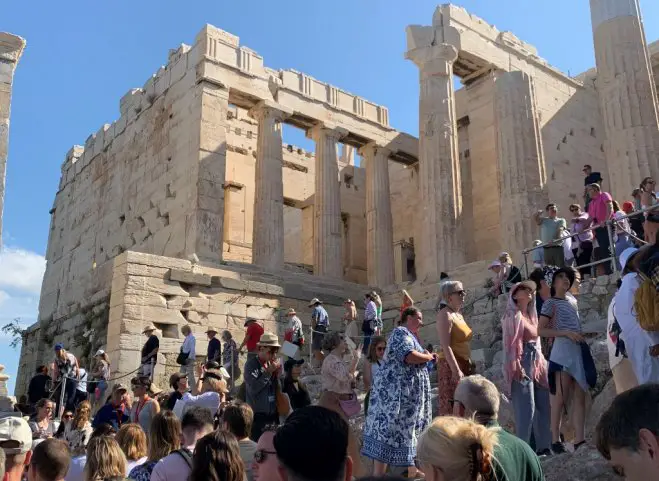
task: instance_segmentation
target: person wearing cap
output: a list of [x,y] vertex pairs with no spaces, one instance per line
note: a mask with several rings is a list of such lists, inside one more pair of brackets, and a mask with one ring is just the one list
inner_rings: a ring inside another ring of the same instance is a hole
[[289,308],[287,312],[287,316],[289,320],[288,327],[285,334],[285,340],[294,344],[301,348],[304,343],[304,337],[302,323],[297,314],[294,308]]
[[293,410],[305,407],[311,404],[311,401],[309,393],[305,385],[300,381],[301,367],[304,362],[304,359],[297,360],[293,359],[288,359],[284,364],[284,377],[282,385],[282,392],[288,395]]
[[93,388],[91,401],[94,408],[98,405],[102,405],[105,399],[105,393],[107,389],[111,373],[109,357],[105,351],[100,349],[94,354],[94,362],[91,374],[93,382],[92,384]]
[[[54,347],[55,353],[55,357],[53,365],[53,370],[55,382],[61,382],[66,379],[64,391],[64,396],[63,400],[65,409],[75,410],[76,392],[76,388],[79,377],[79,368],[78,361],[74,355],[66,351],[61,343],[57,343]],[[61,398],[60,395],[61,384],[55,396],[58,403]],[[57,410],[58,414],[62,407],[58,405]]]
[[281,366],[276,357],[280,347],[278,338],[274,333],[264,332],[258,344],[258,356],[248,359],[245,365],[245,400],[250,406],[254,412],[254,418],[251,439],[257,441],[267,424],[279,424],[279,417],[276,402],[276,384]]
[[3,481],[22,481],[25,468],[30,464],[32,453],[31,449],[32,443],[32,432],[27,422],[23,418],[14,416],[8,416],[0,419],[0,444],[5,456]]
[[537,452],[541,455],[549,455],[551,442],[550,421],[551,412],[547,371],[547,362],[542,352],[538,329],[538,319],[535,304],[535,293],[536,287],[533,281],[527,280],[517,284],[511,289],[506,310],[501,321],[503,334],[503,349],[504,355],[503,372],[506,394],[511,396],[515,417],[515,433],[520,438],[529,444],[533,433]]
[[131,380],[131,387],[134,397],[131,409],[129,416],[130,422],[139,424],[147,435],[149,434],[152,418],[161,410],[158,402],[150,397],[149,393],[152,386],[151,380],[147,377],[136,377]]
[[322,348],[322,344],[325,333],[328,332],[329,326],[329,319],[327,311],[324,308],[321,301],[317,298],[313,298],[307,307],[313,307],[311,317],[312,339],[312,351],[317,364],[322,363],[323,357]]
[[173,390],[170,394],[167,401],[166,408],[169,410],[173,410],[177,401],[182,398],[185,393],[188,392],[188,384],[187,375],[177,372],[170,375],[170,386]]
[[157,356],[159,349],[159,340],[155,333],[156,329],[152,323],[150,323],[143,329],[143,333],[147,338],[147,340],[143,346],[141,352],[141,367],[139,373],[139,375],[152,378],[154,366],[157,361]]
[[118,431],[123,424],[130,422],[129,414],[131,407],[131,400],[128,394],[128,390],[126,386],[122,384],[115,384],[109,401],[98,410],[92,422],[92,427],[96,428],[103,424],[108,424],[112,426],[115,431]]
[[239,353],[243,351],[244,346],[247,350],[247,361],[251,358],[256,358],[258,353],[258,343],[264,332],[263,327],[258,323],[256,319],[248,317],[244,324],[246,330],[244,339],[239,347]]
[[563,241],[558,239],[564,238],[564,231],[567,230],[567,223],[565,219],[558,216],[558,209],[555,203],[550,203],[545,208],[546,216],[542,216],[543,211],[537,211],[534,215],[534,219],[537,225],[540,226],[540,236],[543,244],[547,244],[543,248],[543,253],[545,264],[563,267],[565,263],[563,247]]
[[620,255],[620,261],[623,266],[622,284],[615,298],[614,315],[618,322],[623,334],[627,354],[637,378],[638,384],[655,383],[659,382],[659,358],[650,355],[650,348],[654,344],[647,331],[641,328],[637,318],[634,306],[636,292],[643,281],[639,273],[639,265],[640,257],[638,248],[628,248]]
[[205,332],[208,338],[207,358],[207,362],[211,362],[214,361],[219,363],[221,360],[221,352],[222,348],[220,340],[216,338],[218,331],[214,328],[209,326]]

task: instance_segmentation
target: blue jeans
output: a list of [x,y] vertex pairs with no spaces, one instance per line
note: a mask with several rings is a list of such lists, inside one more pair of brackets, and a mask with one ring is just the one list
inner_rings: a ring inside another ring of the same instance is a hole
[[531,381],[525,385],[517,381],[512,381],[511,392],[512,402],[515,416],[516,436],[530,444],[531,434],[533,430],[535,442],[535,447],[538,452],[551,448],[551,436],[550,423],[551,415],[549,390],[536,384],[533,380],[534,376],[534,364],[537,354],[535,343],[525,343],[523,350],[521,364]]

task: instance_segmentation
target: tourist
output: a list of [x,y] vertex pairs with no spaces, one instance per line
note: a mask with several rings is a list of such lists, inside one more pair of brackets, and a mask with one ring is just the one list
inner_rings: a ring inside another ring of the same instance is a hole
[[170,411],[163,411],[154,416],[148,435],[148,456],[146,461],[142,464],[134,468],[129,472],[128,477],[137,481],[149,481],[153,470],[158,461],[169,455],[171,452],[179,449],[181,441],[181,424],[174,413]]
[[240,456],[245,467],[247,481],[253,481],[252,465],[254,460],[254,454],[257,449],[257,443],[250,439],[250,437],[253,421],[253,410],[245,403],[229,404],[223,413],[222,424],[223,429],[234,435],[238,441]]
[[538,247],[543,243],[540,239],[533,240],[533,242],[532,261],[534,270],[535,269],[544,267],[544,251],[542,247]]
[[585,188],[584,191],[584,195],[585,209],[588,210],[589,203],[592,199],[588,190],[588,186],[594,183],[602,185],[601,184],[603,180],[601,176],[600,172],[593,172],[590,165],[586,164],[583,169],[583,172],[585,176],[584,180],[584,184]]
[[367,393],[364,401],[364,415],[366,418],[368,411],[368,407],[370,399],[370,392],[383,361],[383,359],[387,344],[385,336],[377,336],[372,339],[366,358],[363,369],[363,375],[364,391]]
[[169,410],[173,410],[175,406],[177,401],[181,399],[186,392],[188,392],[188,384],[187,375],[179,372],[173,373],[170,377],[169,384],[173,391],[169,395],[167,400],[166,407]]
[[231,334],[228,330],[224,330],[221,336],[224,343],[222,354],[222,365],[229,374],[230,376],[228,388],[232,391],[235,385],[235,380],[239,378],[241,374],[241,371],[238,365],[239,355],[239,350]]
[[102,424],[109,424],[117,432],[123,423],[129,423],[129,413],[131,402],[127,392],[127,388],[123,385],[119,383],[114,385],[112,393],[109,402],[100,408],[96,414],[92,423],[93,428],[97,428]]
[[254,412],[254,418],[251,436],[252,440],[257,441],[261,435],[264,427],[268,424],[279,424],[276,402],[276,385],[281,366],[276,357],[280,347],[277,335],[267,332],[260,337],[257,357],[248,359],[245,365],[245,381],[246,395],[245,399]]
[[[585,398],[590,386],[584,366],[584,350],[589,349],[581,333],[581,323],[579,318],[577,302],[569,293],[575,279],[575,271],[565,267],[554,272],[551,284],[552,297],[544,302],[539,322],[539,336],[554,338],[549,359],[549,382],[551,397],[551,414],[552,450],[556,455],[567,451],[560,439],[561,418],[564,409],[568,408],[568,394],[572,392],[573,425],[575,430],[575,450],[584,445],[585,413]],[[598,201],[594,198],[591,206]]]
[[[498,478],[493,478],[491,474],[494,461],[494,451],[497,445],[498,437],[498,431],[489,429],[470,420],[447,416],[436,418],[428,428],[421,435],[419,441],[419,461],[426,474],[425,479],[429,481],[451,481],[455,480],[474,481],[486,481],[491,479],[502,480]],[[510,478],[510,481],[525,480],[528,478]]]
[[41,399],[36,405],[36,413],[30,418],[29,427],[31,428],[35,442],[35,446],[40,441],[54,436],[58,429],[59,424],[54,418],[55,403],[48,399]]
[[404,311],[401,325],[394,330],[389,338],[384,360],[372,385],[368,415],[364,429],[362,454],[374,460],[374,475],[384,475],[388,465],[397,466],[407,466],[411,478],[415,473],[416,441],[423,430],[430,423],[431,413],[430,383],[427,368],[429,362],[435,360],[436,355],[427,353],[418,341],[418,332],[423,323],[421,311],[413,307]]
[[33,448],[26,477],[28,481],[64,481],[66,475],[70,464],[70,455],[69,450],[65,442],[52,438],[44,441],[37,446]]
[[618,279],[616,284],[618,290],[612,299],[608,307],[607,324],[607,331],[606,341],[609,358],[609,365],[612,372],[614,383],[618,394],[628,390],[638,385],[638,381],[634,372],[632,364],[627,355],[626,348],[624,341],[625,336],[622,332],[614,313],[617,295],[622,283],[622,279]]
[[[543,481],[544,477],[538,457],[526,442],[502,429],[498,423],[498,416],[500,404],[500,393],[492,382],[480,375],[472,375],[462,379],[458,385],[453,402],[453,415],[472,420],[477,423],[498,433],[498,442],[494,449],[494,458],[493,467],[494,479],[501,481]],[[543,432],[545,428],[535,431],[542,433],[544,439],[540,445],[548,446],[539,453],[546,456],[551,454],[548,448],[550,442],[549,427],[549,420],[547,416],[543,421],[546,425],[546,436]]]
[[[594,261],[600,261],[611,256],[610,249],[610,242],[609,233],[605,223],[613,217],[613,200],[610,194],[601,191],[600,184],[590,184],[587,188],[591,201],[588,207],[588,213],[591,220],[591,226],[594,227],[594,236],[598,246],[595,250]],[[597,269],[598,275],[609,274],[611,270],[608,262],[597,265]]]
[[365,355],[368,351],[372,336],[375,334],[377,311],[377,306],[372,296],[372,293],[366,293],[364,301],[365,308],[364,311],[364,318],[362,324],[363,344],[362,351]]
[[297,314],[294,308],[289,308],[287,312],[287,316],[289,320],[288,326],[285,335],[285,340],[294,344],[300,348],[304,345],[304,335],[303,330],[302,323]]
[[58,439],[64,439],[67,428],[71,423],[73,419],[74,413],[70,411],[66,410],[62,414],[60,423],[58,428],[54,436]]
[[248,317],[244,324],[246,331],[243,341],[239,347],[239,351],[242,352],[244,346],[247,350],[247,363],[252,358],[256,358],[258,353],[258,343],[264,332],[263,327],[258,323],[256,319]]
[[126,469],[126,476],[134,468],[145,463],[147,459],[147,439],[144,431],[139,424],[133,423],[129,423],[121,426],[116,436],[116,440],[124,454],[127,462]]
[[102,405],[105,399],[105,395],[108,385],[108,381],[111,375],[111,368],[109,358],[107,354],[104,350],[100,349],[94,354],[94,362],[91,374],[93,382],[94,389],[92,397],[92,406]]
[[[492,271],[493,274],[491,279],[492,285],[490,291],[491,295],[497,297],[501,293],[500,278],[503,268],[502,263],[498,260],[493,260],[488,267],[488,270]],[[446,307],[445,301],[441,308]],[[440,291],[441,293],[441,286]]]
[[25,470],[30,463],[32,455],[31,449],[33,442],[31,429],[27,422],[21,417],[8,416],[0,419],[0,446],[5,456],[5,461],[2,465],[4,469],[4,476],[2,481],[22,481]]
[[82,401],[77,407],[72,421],[68,423],[64,433],[64,439],[68,444],[72,456],[78,456],[84,453],[93,431],[91,424],[91,404],[87,401]]
[[615,254],[618,264],[618,270],[622,269],[619,263],[620,254],[626,249],[634,245],[631,239],[631,228],[625,213],[620,208],[618,203],[614,200],[612,203],[613,208],[614,230],[613,240],[614,239]]
[[382,305],[382,301],[380,297],[376,291],[371,291],[371,297],[374,302],[376,306],[376,313],[374,335],[380,336],[383,328],[382,313],[383,306]]
[[347,339],[349,339],[355,346],[359,346],[361,342],[359,333],[360,329],[358,322],[358,316],[355,302],[348,298],[344,303],[345,312],[343,317],[344,327],[344,333]]
[[60,384],[55,392],[54,399],[56,399],[58,413],[62,409],[67,409],[73,411],[75,408],[77,382],[79,374],[79,368],[78,361],[74,355],[66,351],[61,343],[57,343],[54,348],[55,352],[55,357],[53,365],[53,376],[56,383],[63,383],[65,384],[63,402],[65,406],[59,406],[62,385]]
[[657,196],[654,190],[656,183],[652,177],[647,177],[643,179],[640,185],[640,209],[648,209],[658,204]]
[[[571,204],[569,209],[573,216],[571,220],[571,231],[574,235],[573,239],[575,240],[572,245],[573,254],[575,258],[577,267],[590,263],[593,249],[593,232],[589,229],[591,222],[587,212],[583,212],[579,204]],[[582,277],[590,274],[591,269],[589,267],[580,269]]]
[[288,396],[293,410],[302,408],[311,404],[311,401],[309,393],[306,387],[300,379],[301,371],[301,366],[304,362],[304,359],[297,360],[289,359],[284,364],[284,377],[282,385],[282,392]]
[[[348,350],[343,336],[337,332],[331,332],[324,337],[323,349],[326,354],[321,371],[322,392],[318,404],[339,414],[347,423],[350,417],[356,416],[361,410],[361,406],[354,389],[355,382],[354,373],[360,357],[359,351],[353,350],[350,364],[344,362],[343,357]],[[358,442],[350,431],[348,450],[353,459],[355,475],[361,474]]]
[[188,480],[193,481],[244,481],[246,476],[244,464],[240,456],[240,450],[236,438],[229,432],[218,430],[206,435],[198,441],[192,458],[192,466]]
[[180,351],[177,359],[177,363],[180,364],[180,372],[188,375],[188,382],[193,394],[196,394],[195,366],[196,358],[196,339],[189,324],[181,327],[181,332],[185,337],[180,349]]
[[472,330],[465,321],[460,311],[463,307],[466,294],[462,284],[457,281],[449,281],[441,285],[441,295],[446,303],[446,307],[442,308],[437,315],[437,327],[438,337],[442,348],[437,357],[438,361],[437,367],[439,390],[439,415],[449,415],[452,411],[450,404],[456,386],[460,379],[472,373],[471,351],[470,344],[472,336]]
[[157,401],[149,396],[149,391],[152,385],[151,380],[147,377],[136,377],[131,380],[131,387],[134,397],[132,404],[130,415],[130,422],[139,424],[148,436],[153,417],[160,411],[160,407]]
[[252,473],[254,481],[282,481],[279,475],[279,464],[274,446],[274,437],[277,430],[277,425],[267,425],[263,428],[263,432],[258,440],[252,464]]
[[314,355],[315,361],[319,366],[322,362],[323,358],[322,348],[323,338],[329,327],[329,319],[328,314],[322,305],[322,303],[318,298],[313,298],[307,307],[314,307],[311,316],[312,342],[312,351]]
[[502,321],[504,361],[503,370],[505,385],[513,405],[515,416],[515,433],[520,438],[529,444],[533,433],[537,452],[544,455],[550,454],[551,437],[550,426],[551,413],[547,372],[547,362],[543,355],[538,330],[538,319],[535,307],[535,283],[531,281],[523,281],[512,288]]
[[634,388],[618,395],[598,421],[595,432],[596,444],[601,455],[608,460],[616,474],[628,481],[659,481],[659,411],[657,407],[659,403],[659,384],[646,384]]
[[45,365],[41,365],[36,369],[36,373],[31,379],[28,386],[28,402],[32,409],[34,409],[35,405],[42,399],[49,397],[52,384],[52,380],[48,373],[48,367]]
[[87,390],[88,384],[88,374],[85,368],[80,367],[78,371],[79,375],[79,378],[76,384],[76,390],[75,397],[74,406],[76,406],[80,403],[88,399],[88,394]]
[[635,307],[635,295],[643,280],[639,273],[639,268],[641,257],[637,248],[629,248],[620,255],[620,261],[623,266],[623,274],[621,287],[615,297],[615,304],[613,312],[623,333],[626,352],[635,374],[638,384],[655,383],[659,382],[659,357],[651,356],[650,349],[653,343],[647,332],[639,324]]
[[199,380],[197,384],[197,389],[198,395],[194,395],[188,392],[184,393],[180,401],[176,402],[173,412],[181,419],[187,410],[193,407],[200,407],[208,409],[213,416],[221,414],[221,410],[226,402],[226,396],[228,393],[228,374],[223,368],[217,369],[206,369],[204,365],[199,365],[198,370]]
[[489,268],[491,270],[495,273],[493,280],[494,284],[491,290],[492,293],[497,296],[508,291],[513,284],[521,281],[521,272],[514,264],[508,252],[501,252],[497,260],[492,263]]
[[208,409],[196,407],[187,410],[181,420],[182,444],[181,448],[173,452],[156,463],[151,475],[151,481],[175,481],[186,480],[190,476],[191,470],[192,454],[195,450],[195,446],[200,439],[213,431],[214,423],[213,417]]
[[86,459],[84,471],[84,481],[106,481],[114,479],[121,480],[125,479],[127,467],[126,458],[117,441],[109,436],[94,436],[90,441],[87,447],[86,454]]
[[214,328],[209,326],[205,332],[207,336],[208,340],[208,344],[206,362],[221,362],[221,350],[222,348],[220,340],[216,338],[218,331]]
[[349,426],[341,416],[320,406],[311,406],[295,412],[288,418],[286,423],[278,430],[274,437],[274,446],[279,464],[278,470],[282,481],[293,481],[303,479],[307,481],[350,481],[354,473],[353,464],[358,461],[348,455]]
[[539,211],[534,214],[534,218],[536,222],[540,227],[540,235],[543,245],[543,257],[545,265],[553,265],[563,267],[565,262],[563,248],[563,243],[560,239],[564,237],[564,231],[567,230],[567,224],[565,219],[558,216],[558,209],[555,203],[551,203],[546,206],[545,210],[547,217],[542,216],[543,211]]
[[143,329],[143,334],[148,338],[141,350],[141,362],[140,369],[138,373],[140,376],[144,376],[153,379],[153,373],[155,365],[157,362],[157,357],[159,350],[159,339],[156,334],[156,327],[150,323]]

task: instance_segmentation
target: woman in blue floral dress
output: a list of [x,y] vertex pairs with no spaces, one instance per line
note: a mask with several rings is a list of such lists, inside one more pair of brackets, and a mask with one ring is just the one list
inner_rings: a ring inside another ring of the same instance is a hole
[[408,467],[408,477],[420,475],[415,466],[417,440],[422,432],[431,421],[431,400],[429,376],[427,367],[429,362],[436,360],[435,355],[427,352],[420,344],[418,338],[418,331],[422,324],[422,313],[414,307],[409,307],[403,313],[401,324],[392,333],[388,341],[386,353],[378,374],[371,391],[369,410],[364,430],[362,454],[374,460],[374,476],[384,475],[389,465]]

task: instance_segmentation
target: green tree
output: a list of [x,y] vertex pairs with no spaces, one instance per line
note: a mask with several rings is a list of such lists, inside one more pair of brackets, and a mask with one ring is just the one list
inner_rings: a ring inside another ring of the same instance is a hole
[[15,319],[1,328],[2,332],[9,335],[11,338],[10,346],[13,348],[17,347],[21,344],[26,331],[22,326],[20,322],[20,318],[15,318]]

